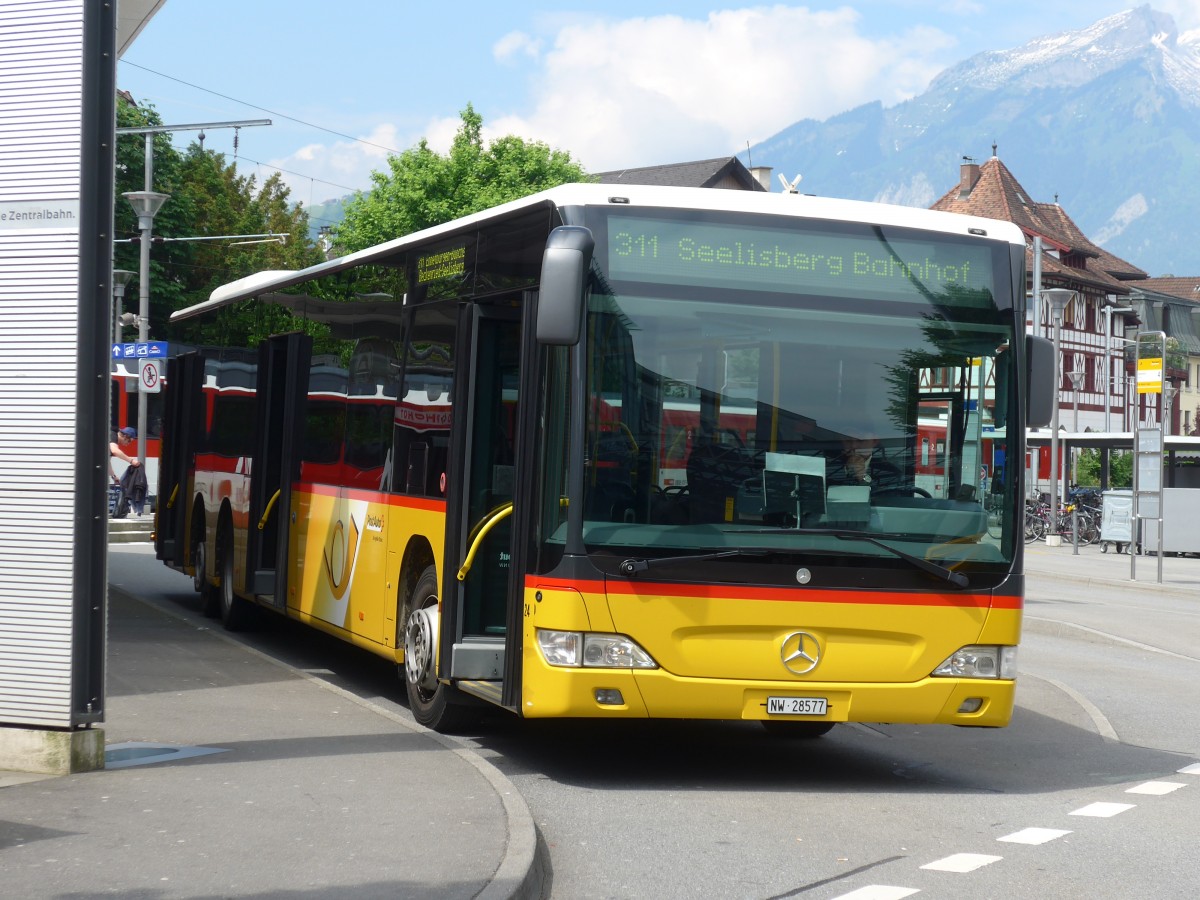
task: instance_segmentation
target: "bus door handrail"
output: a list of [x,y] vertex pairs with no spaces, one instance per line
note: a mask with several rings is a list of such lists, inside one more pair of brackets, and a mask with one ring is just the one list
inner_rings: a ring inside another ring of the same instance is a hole
[[[457,573],[457,580],[463,582],[473,564],[474,558],[483,540],[489,531],[504,518],[512,514],[513,508],[513,501],[508,501],[487,514],[472,530],[469,538],[472,542],[464,562]],[[570,505],[567,497],[561,497],[559,501],[560,506],[566,508]]]
[[177,483],[174,487],[165,508],[169,509],[173,508],[174,504],[179,492],[180,485]]
[[258,523],[257,527],[259,531],[265,530],[266,523],[274,506],[281,495],[281,489],[277,489],[269,501],[263,514]]
[[475,534],[465,559],[457,573],[457,581],[463,582],[473,564],[474,558],[485,537],[495,525],[513,513],[513,503],[509,501],[489,513],[474,530]]

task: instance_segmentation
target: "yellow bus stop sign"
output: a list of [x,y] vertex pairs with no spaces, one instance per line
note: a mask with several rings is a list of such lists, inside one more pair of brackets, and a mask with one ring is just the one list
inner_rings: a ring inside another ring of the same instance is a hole
[[1138,359],[1137,384],[1137,394],[1156,394],[1162,392],[1163,372],[1163,360],[1159,358]]

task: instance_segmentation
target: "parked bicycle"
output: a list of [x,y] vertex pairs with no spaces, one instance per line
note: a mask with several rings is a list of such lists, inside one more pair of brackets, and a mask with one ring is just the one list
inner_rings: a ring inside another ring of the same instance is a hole
[[1099,528],[1101,519],[1100,510],[1073,503],[1069,503],[1060,508],[1056,521],[1051,521],[1050,504],[1040,499],[1027,501],[1026,509],[1024,537],[1027,544],[1037,541],[1049,534],[1057,534],[1065,540],[1073,542],[1077,537],[1079,545],[1087,545],[1099,539]]

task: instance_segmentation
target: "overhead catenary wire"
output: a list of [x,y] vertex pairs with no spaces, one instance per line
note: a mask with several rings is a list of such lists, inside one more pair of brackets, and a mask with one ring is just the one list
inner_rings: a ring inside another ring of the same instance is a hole
[[272,115],[339,137],[379,149],[398,156],[401,151],[362,138],[356,137],[282,113],[188,82],[184,80],[137,64],[127,59],[122,59],[121,63],[175,82]]
[[241,160],[271,170],[281,172],[299,177],[304,178],[354,193],[360,192],[362,188],[355,188],[305,174],[286,169],[275,165],[264,163],[246,156],[244,154],[238,158]]

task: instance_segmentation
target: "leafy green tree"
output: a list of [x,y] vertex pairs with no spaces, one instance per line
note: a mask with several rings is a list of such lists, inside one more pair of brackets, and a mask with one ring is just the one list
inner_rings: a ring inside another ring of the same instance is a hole
[[425,139],[402,154],[388,158],[389,171],[372,173],[373,188],[349,201],[343,222],[335,228],[335,245],[338,253],[352,252],[564,183],[590,180],[586,172],[564,151],[514,136],[502,137],[485,146],[482,137],[482,118],[470,104],[460,113],[462,124],[447,155],[443,156],[431,149]]
[[[213,288],[261,270],[304,268],[323,259],[308,237],[308,212],[290,200],[289,190],[276,173],[259,186],[254,176],[244,176],[222,155],[193,144],[183,153],[176,150],[167,134],[154,136],[152,190],[171,195],[155,218],[150,263],[150,332],[153,337],[186,343],[253,347],[269,334],[303,327],[320,336],[325,330],[317,326],[304,326],[284,309],[252,301],[197,319],[172,325],[168,322],[171,312],[207,300]],[[118,193],[145,190],[144,138],[140,135],[121,135],[117,147],[116,181]],[[154,108],[137,106],[121,96],[118,100],[118,127],[163,124]],[[115,213],[115,233],[118,239],[139,237],[136,218],[128,203],[118,198]],[[237,244],[227,240],[199,241],[168,239],[267,233],[286,234],[284,242]],[[117,243],[114,267],[139,271],[140,243]],[[136,312],[138,289],[136,278],[126,290],[125,310]],[[131,341],[137,332],[127,329],[124,336]]]
[[[140,272],[140,235],[136,214],[122,193],[145,190],[145,137],[140,134],[118,135],[116,148],[114,220],[114,268]],[[160,339],[167,337],[164,326],[171,312],[185,305],[185,287],[179,277],[190,265],[193,247],[185,243],[162,243],[153,245],[150,255],[149,319],[151,336]],[[153,137],[153,176],[151,190],[172,195],[155,216],[152,232],[154,236],[188,234],[194,215],[187,198],[179,196],[182,157],[171,143],[169,134],[158,134]],[[118,96],[117,125],[122,128],[162,125],[161,117],[152,107],[139,107]],[[139,284],[136,276],[128,285],[124,300],[124,311],[137,313],[139,305]],[[137,340],[137,327],[127,327],[123,334],[124,340]]]
[[[1109,488],[1125,489],[1132,487],[1132,472],[1133,454],[1128,452],[1115,452],[1110,454],[1110,473]],[[1095,487],[1100,485],[1100,474],[1101,456],[1098,450],[1086,449],[1081,451],[1078,461],[1078,481],[1079,485]]]
[[[308,215],[302,206],[290,204],[289,191],[277,173],[270,175],[259,189],[255,176],[240,176],[234,163],[227,163],[223,154],[203,149],[193,142],[182,159],[180,193],[186,205],[194,212],[192,236],[272,234],[287,236],[280,241],[268,240],[251,243],[233,243],[225,240],[194,242],[188,271],[180,275],[189,304],[205,301],[215,287],[260,271],[301,269],[322,260],[319,250],[308,239]],[[170,327],[173,339],[230,346],[254,346],[270,334],[298,327],[294,317],[283,308],[252,301]]]

